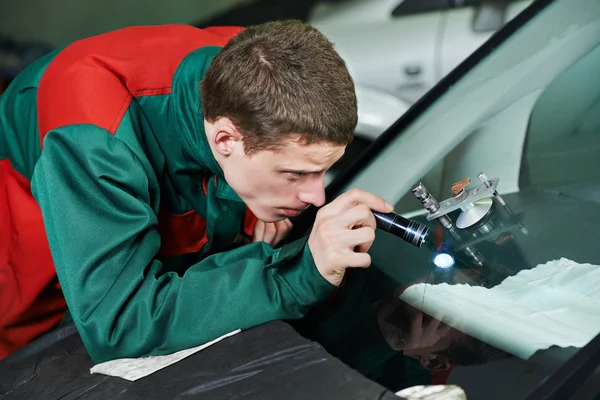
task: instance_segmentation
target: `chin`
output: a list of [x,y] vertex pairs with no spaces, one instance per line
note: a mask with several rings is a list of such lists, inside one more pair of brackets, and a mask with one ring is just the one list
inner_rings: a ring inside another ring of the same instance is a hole
[[268,216],[268,218],[264,219],[260,219],[264,221],[262,222],[272,223],[282,221],[289,218],[286,215],[277,213],[273,213]]
[[261,219],[263,222],[268,223],[273,223],[277,222],[282,221],[288,218],[288,217],[282,215],[280,216],[272,216],[271,218],[267,219]]
[[286,219],[286,217],[275,212],[276,211],[263,210],[265,209],[260,210],[256,210],[256,211],[251,208],[250,209],[255,216],[260,220],[266,223],[271,223],[280,221]]

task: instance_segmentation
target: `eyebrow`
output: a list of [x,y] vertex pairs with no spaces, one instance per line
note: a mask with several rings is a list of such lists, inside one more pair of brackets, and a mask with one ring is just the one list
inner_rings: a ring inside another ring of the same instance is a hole
[[323,172],[323,169],[297,169],[289,167],[279,167],[278,170],[282,172],[302,173],[308,174],[312,174],[319,173]]

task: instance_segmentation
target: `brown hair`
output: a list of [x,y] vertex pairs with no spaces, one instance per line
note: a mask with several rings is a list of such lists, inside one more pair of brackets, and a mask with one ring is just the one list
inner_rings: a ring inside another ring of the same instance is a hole
[[440,352],[436,352],[437,355],[445,357],[453,364],[465,366],[478,365],[512,357],[510,354],[471,336],[465,335],[451,343],[448,348]]
[[288,20],[267,23],[250,27],[231,39],[228,43],[214,58],[201,84],[201,95],[204,118],[211,123],[220,117],[230,118],[243,136],[245,152],[250,155],[262,150],[273,149],[280,145],[284,135],[299,134],[306,143],[327,142],[342,145],[351,143],[357,122],[357,109],[354,85],[344,62],[335,50],[333,44],[315,28],[300,21]]

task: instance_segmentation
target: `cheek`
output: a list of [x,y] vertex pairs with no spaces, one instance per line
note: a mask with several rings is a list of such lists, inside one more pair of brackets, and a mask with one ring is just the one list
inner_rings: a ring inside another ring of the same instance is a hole
[[245,158],[237,161],[236,166],[227,172],[226,176],[226,180],[236,193],[246,201],[257,201],[263,205],[270,204],[288,203],[295,197],[299,189],[300,181],[290,181],[287,175],[275,170],[268,164],[259,159],[247,159]]
[[276,172],[260,176],[253,177],[254,188],[255,192],[254,197],[260,197],[263,203],[287,203],[297,196],[298,188],[298,183],[290,180],[283,174]]
[[248,199],[253,198],[258,198],[268,202],[269,198],[280,197],[290,192],[290,188],[291,182],[281,174],[271,171],[266,171],[261,169],[249,167],[238,170],[234,177],[235,181],[231,181],[231,185],[235,184],[234,190]]
[[271,195],[280,196],[289,196],[290,193],[296,191],[296,183],[288,179],[284,174],[278,173],[274,173],[267,179],[265,179],[265,188]]
[[227,182],[237,194],[245,198],[252,197],[257,192],[256,187],[260,182],[260,171],[256,171],[256,167],[245,159],[237,160],[235,165],[232,164],[225,172],[225,178]]

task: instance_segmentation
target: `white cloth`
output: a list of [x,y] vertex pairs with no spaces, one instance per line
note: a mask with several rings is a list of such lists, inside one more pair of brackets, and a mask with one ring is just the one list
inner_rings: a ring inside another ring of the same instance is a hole
[[600,266],[588,264],[579,264],[564,257],[519,273],[506,279],[500,284],[490,289],[468,285],[428,284],[416,284],[406,289],[400,297],[413,306],[476,338],[521,358],[528,359],[537,351],[554,345],[562,347],[583,347],[600,332]]
[[220,337],[212,341],[202,345],[167,355],[159,356],[151,356],[139,358],[128,358],[118,359],[98,364],[91,368],[90,374],[102,374],[122,378],[131,381],[135,381],[177,362],[226,338],[241,332],[239,329]]
[[407,400],[465,400],[467,399],[465,391],[456,385],[434,385],[428,386],[420,385],[404,389],[396,393],[396,396],[401,397]]

